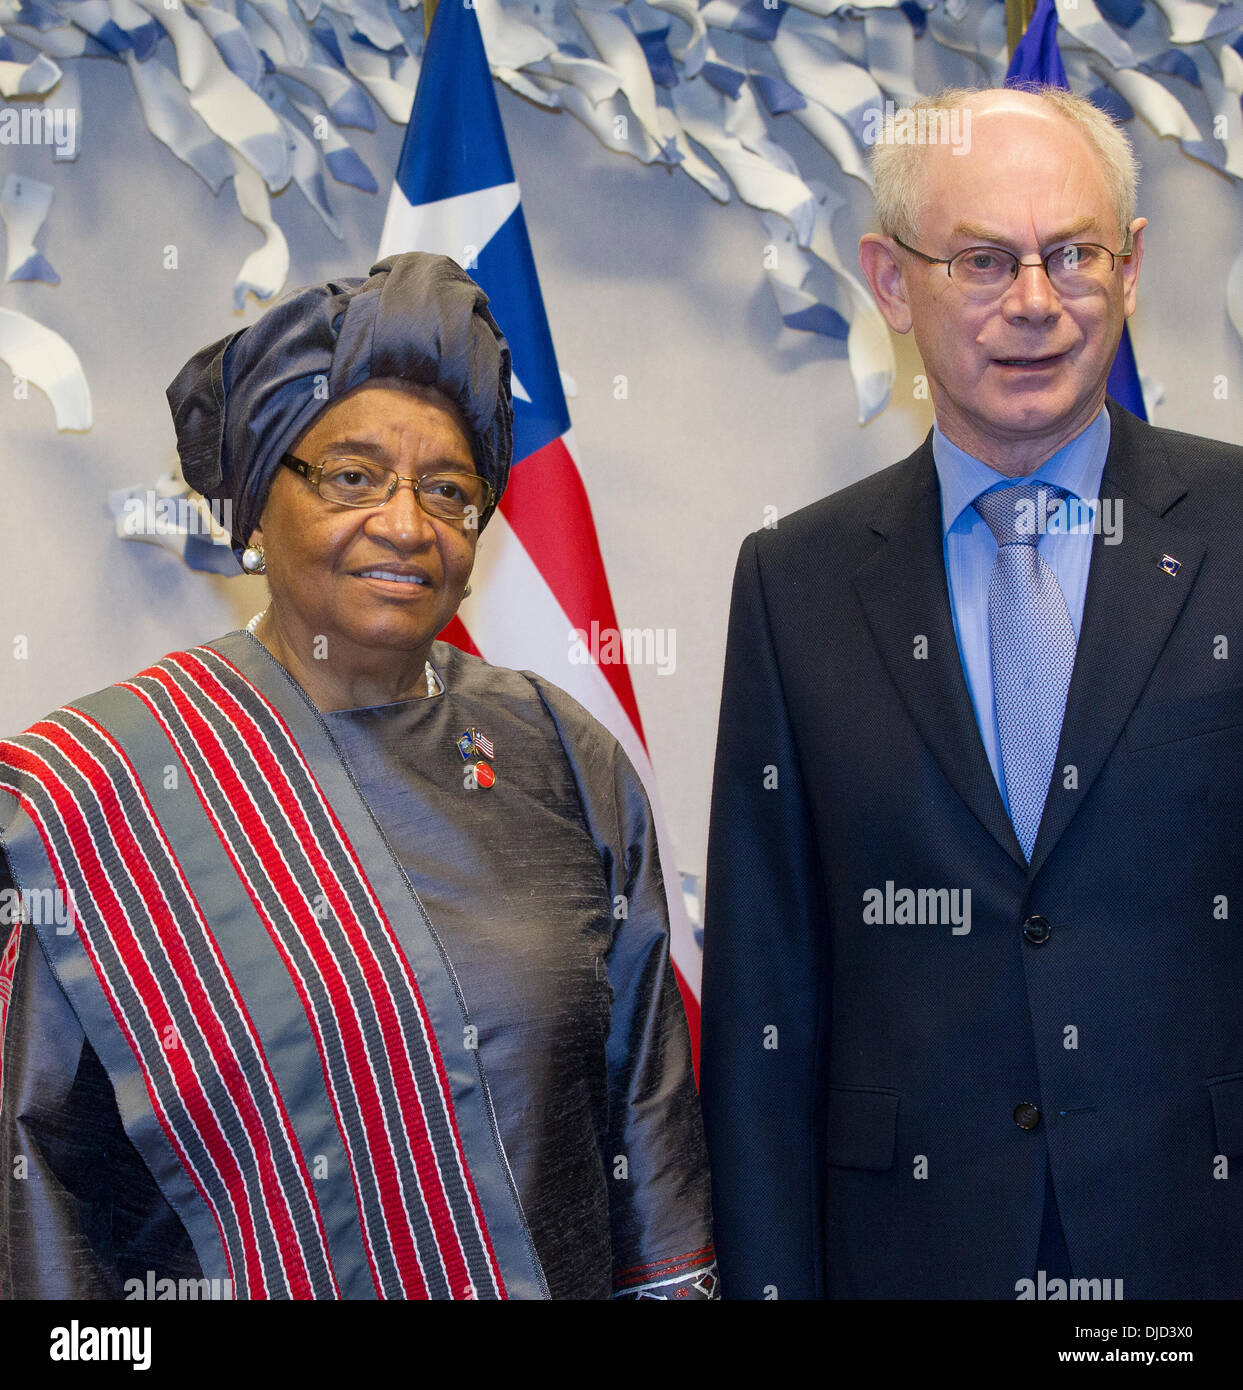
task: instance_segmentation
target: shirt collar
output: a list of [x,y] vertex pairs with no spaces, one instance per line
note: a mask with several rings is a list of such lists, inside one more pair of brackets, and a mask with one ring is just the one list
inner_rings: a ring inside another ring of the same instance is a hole
[[1107,409],[1103,408],[1083,431],[1044,462],[1033,474],[1020,478],[1010,478],[970,455],[951,442],[934,422],[933,435],[933,455],[940,485],[943,534],[947,534],[964,511],[969,508],[978,496],[1001,483],[1012,484],[1034,481],[1055,483],[1084,502],[1095,505],[1111,436],[1110,421]]

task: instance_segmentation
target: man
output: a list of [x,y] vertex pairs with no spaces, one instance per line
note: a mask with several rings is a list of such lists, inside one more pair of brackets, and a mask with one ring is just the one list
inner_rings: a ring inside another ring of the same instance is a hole
[[947,93],[927,106],[970,116],[970,147],[878,145],[875,164],[881,233],[863,237],[859,258],[881,310],[896,332],[912,331],[923,358],[937,425],[914,455],[744,541],[733,596],[709,846],[702,1081],[724,1295],[738,1298],[1243,1297],[1243,948],[1235,927],[1243,895],[1243,686],[1228,653],[1243,640],[1243,449],[1149,427],[1105,398],[1108,372],[1135,297],[1146,221],[1134,217],[1135,164],[1124,135],[1084,100],[1045,90]]

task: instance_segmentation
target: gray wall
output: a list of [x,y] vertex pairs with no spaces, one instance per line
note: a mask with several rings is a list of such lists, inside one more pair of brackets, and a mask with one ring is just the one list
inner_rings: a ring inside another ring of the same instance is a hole
[[[621,626],[676,628],[676,673],[641,666],[632,673],[681,869],[701,873],[730,583],[738,545],[774,505],[783,515],[910,452],[930,423],[926,403],[912,400],[918,360],[906,339],[898,344],[899,378],[892,407],[861,430],[842,346],[783,328],[761,272],[764,231],[757,214],[739,204],[721,209],[688,180],[607,152],[572,117],[547,113],[498,88],[560,363],[580,386],[570,412]],[[62,275],[62,285],[4,284],[0,305],[26,311],[63,334],[80,353],[94,395],[95,426],[84,434],[57,434],[47,399],[13,400],[7,373],[0,371],[0,459],[6,570],[0,621],[0,732],[14,732],[68,699],[123,677],[166,652],[235,628],[265,603],[262,581],[196,575],[158,547],[117,541],[104,503],[108,490],[151,480],[174,461],[163,386],[194,349],[257,316],[260,305],[232,313],[232,279],[260,235],[238,215],[229,184],[217,198],[145,130],[127,74],[116,62],[82,63],[82,152],[76,164],[54,164],[47,149],[0,148],[0,176],[12,170],[54,183],[57,197],[39,245]],[[1140,209],[1152,222],[1132,338],[1143,370],[1165,386],[1157,424],[1243,442],[1243,351],[1223,308],[1226,273],[1239,248],[1239,194],[1225,179],[1132,124],[1145,172]],[[292,248],[291,285],[367,270],[377,244],[402,133],[378,116],[383,129],[356,142],[382,185],[378,197],[331,185],[345,239],[337,243],[294,188],[273,201]],[[799,130],[783,129],[806,177],[842,183],[828,159]],[[854,234],[868,223],[867,191],[849,186]],[[629,399],[613,399],[615,374],[629,377]],[[1214,401],[1213,378],[1225,374],[1231,397]],[[162,268],[167,244],[179,248],[179,269]],[[28,659],[12,658],[17,635],[28,639]]]

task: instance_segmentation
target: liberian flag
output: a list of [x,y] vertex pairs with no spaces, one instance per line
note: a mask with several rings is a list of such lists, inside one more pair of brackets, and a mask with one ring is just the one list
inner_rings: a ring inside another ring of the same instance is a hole
[[[644,780],[655,817],[669,904],[672,958],[685,1004],[697,1066],[701,957],[681,895],[677,861],[661,814],[632,683],[625,661],[595,663],[580,651],[572,664],[573,633],[616,633],[617,623],[589,504],[575,461],[569,414],[477,17],[461,0],[441,0],[433,20],[380,245],[380,257],[413,250],[446,254],[464,267],[488,294],[492,311],[509,342],[513,357],[514,462],[506,493],[488,526],[472,579],[473,592],[441,637],[497,665],[536,671],[574,696],[616,736]],[[588,641],[593,656],[605,643]]]

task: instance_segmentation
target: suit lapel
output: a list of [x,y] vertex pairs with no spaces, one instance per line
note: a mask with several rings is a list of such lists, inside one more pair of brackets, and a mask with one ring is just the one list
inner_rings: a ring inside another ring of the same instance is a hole
[[[1103,533],[1094,536],[1082,625],[1050,793],[1033,852],[1031,874],[1038,872],[1077,812],[1120,735],[1189,596],[1204,555],[1204,542],[1176,525],[1167,515],[1188,490],[1175,470],[1158,433],[1110,401],[1111,443],[1102,480],[1101,495],[1122,502],[1120,544],[1105,545]],[[1181,565],[1175,577],[1159,568],[1163,555],[1175,556]],[[1073,787],[1065,787],[1067,766],[1075,768]]]
[[[955,635],[945,573],[939,491],[930,438],[906,461],[897,486],[873,518],[872,529],[886,540],[853,577],[871,631],[908,712],[951,785],[981,823],[1021,867],[1026,864],[981,741]],[[920,656],[919,637],[926,638],[926,656]]]
[[[1116,743],[1189,596],[1204,556],[1204,543],[1168,516],[1187,490],[1157,432],[1110,401],[1111,443],[1101,484],[1101,496],[1121,503],[1121,543],[1106,545],[1103,533],[1094,537],[1082,625],[1052,785],[1028,872],[1034,877],[1074,817]],[[872,529],[886,540],[855,574],[854,581],[869,627],[911,717],[951,784],[981,823],[1020,866],[1025,863],[982,744],[955,637],[944,564],[939,491],[929,438],[905,463],[894,490],[872,519]],[[1159,567],[1166,553],[1181,562],[1177,576],[1168,575]],[[916,638],[927,637],[927,659],[916,657]],[[1074,767],[1073,785],[1067,788],[1067,767]]]

